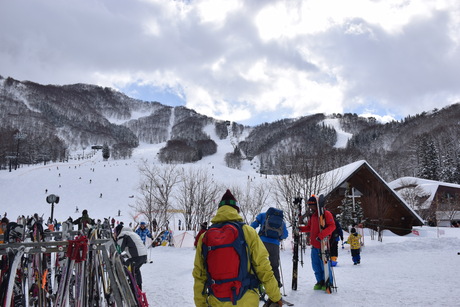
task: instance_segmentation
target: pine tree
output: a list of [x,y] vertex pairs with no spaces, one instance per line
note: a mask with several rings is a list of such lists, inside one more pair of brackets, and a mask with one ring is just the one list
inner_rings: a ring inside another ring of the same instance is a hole
[[343,200],[342,201],[342,205],[338,207],[341,211],[340,215],[338,219],[343,228],[346,229],[350,225],[358,224],[363,222],[363,218],[364,216],[362,207],[360,199],[357,197],[355,197],[354,206],[353,205],[353,197],[352,199],[351,194],[348,189]]
[[457,167],[450,150],[448,150],[444,156],[442,158],[442,166],[440,174],[440,180],[444,182],[453,183],[457,182],[455,177],[457,171]]
[[433,180],[439,180],[439,164],[438,151],[433,141],[426,136],[420,138],[418,149],[419,163],[419,170],[417,176],[421,178]]

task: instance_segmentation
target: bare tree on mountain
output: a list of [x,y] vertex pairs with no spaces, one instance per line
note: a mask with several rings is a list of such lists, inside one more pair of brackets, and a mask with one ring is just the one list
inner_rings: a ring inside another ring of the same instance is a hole
[[220,187],[214,180],[212,175],[206,168],[190,168],[186,169],[182,168],[180,172],[180,182],[177,187],[178,188],[176,198],[180,209],[184,217],[185,230],[197,230],[202,222],[209,222],[217,209],[216,199],[217,200],[222,189]]
[[312,194],[316,195],[327,192],[329,188],[335,184],[335,179],[337,175],[332,172],[327,172],[329,164],[319,151],[316,155],[308,155],[300,151],[294,151],[291,155],[285,156],[285,175],[275,177],[273,185],[273,196],[278,208],[282,208],[285,213],[286,219],[291,225],[298,221],[298,207],[293,203],[295,198],[300,197],[306,201]]
[[149,164],[145,159],[139,169],[141,176],[141,181],[139,185],[139,190],[141,195],[137,200],[136,204],[131,206],[137,213],[145,216],[148,220],[150,222],[156,219],[157,223],[157,230],[159,231],[166,227],[171,218],[174,207],[173,208],[172,200],[173,192],[176,186],[180,181],[180,174],[177,169],[177,165],[161,165]]

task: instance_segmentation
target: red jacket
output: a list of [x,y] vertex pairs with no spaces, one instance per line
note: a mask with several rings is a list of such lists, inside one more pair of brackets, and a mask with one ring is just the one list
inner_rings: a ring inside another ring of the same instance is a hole
[[333,216],[331,212],[325,210],[324,214],[325,218],[325,228],[320,231],[318,213],[316,212],[311,216],[306,226],[300,226],[299,228],[300,232],[310,232],[310,240],[313,247],[317,248],[321,248],[320,241],[316,240],[317,237],[322,240],[327,237],[330,236],[335,229],[336,228]]

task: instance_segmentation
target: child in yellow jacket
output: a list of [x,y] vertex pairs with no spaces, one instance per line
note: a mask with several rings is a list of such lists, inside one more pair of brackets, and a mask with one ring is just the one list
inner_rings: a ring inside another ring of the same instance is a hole
[[351,233],[346,242],[343,242],[350,244],[351,253],[354,264],[355,265],[359,264],[361,259],[360,255],[361,241],[361,235],[357,233],[356,229],[355,228],[351,228]]

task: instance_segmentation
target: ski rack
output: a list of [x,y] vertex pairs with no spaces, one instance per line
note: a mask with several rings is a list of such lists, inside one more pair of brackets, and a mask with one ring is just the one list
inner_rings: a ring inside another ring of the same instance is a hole
[[[117,265],[121,267],[121,259],[118,253],[113,239],[109,238],[110,239],[93,239],[88,241],[88,252],[100,251],[102,255],[104,268],[107,271],[114,300],[117,306],[139,306],[136,304],[126,304],[126,300],[127,292],[130,296],[131,289],[127,280],[128,276],[123,271],[117,270]],[[24,256],[30,254],[67,253],[69,241],[40,241],[42,242],[26,242],[8,243],[0,244],[0,256],[7,255],[9,251],[13,250],[15,251],[25,248]],[[62,237],[62,232],[45,232],[45,236]],[[71,235],[70,236],[69,240],[72,240],[75,236],[72,234],[81,234],[81,231],[71,231],[66,233]]]

